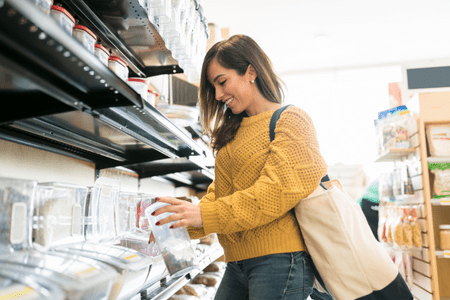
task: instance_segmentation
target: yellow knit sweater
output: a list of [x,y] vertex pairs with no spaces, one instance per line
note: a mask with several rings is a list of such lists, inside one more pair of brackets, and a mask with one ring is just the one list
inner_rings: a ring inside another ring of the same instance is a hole
[[319,147],[312,121],[304,111],[296,107],[291,106],[282,113],[275,130],[275,140],[270,144],[269,133],[269,122],[274,111],[269,111],[243,119],[235,138],[218,152],[215,163],[215,180],[209,187],[206,195],[202,198],[200,203],[203,223],[203,227],[188,227],[191,238],[196,239],[212,233],[217,233],[225,254],[225,261],[238,261],[270,254],[292,252],[306,250],[300,238],[300,232],[292,208],[302,199],[314,191],[327,171],[327,166],[319,151]]

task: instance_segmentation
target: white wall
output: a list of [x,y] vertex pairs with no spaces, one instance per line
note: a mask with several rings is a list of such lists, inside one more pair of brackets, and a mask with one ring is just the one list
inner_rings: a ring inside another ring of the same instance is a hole
[[330,166],[338,163],[349,164],[363,164],[370,174],[371,169],[378,170],[380,166],[373,166],[376,159],[375,130],[373,121],[377,118],[378,112],[388,109],[389,105],[388,82],[402,82],[402,71],[400,65],[352,69],[341,69],[333,71],[302,73],[281,76],[287,87],[287,103],[293,104],[305,110],[311,116],[317,132],[322,155]]

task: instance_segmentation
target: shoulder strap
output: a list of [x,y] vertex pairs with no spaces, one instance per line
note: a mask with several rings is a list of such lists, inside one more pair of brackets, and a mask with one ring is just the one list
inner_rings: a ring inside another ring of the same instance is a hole
[[273,114],[270,121],[270,142],[271,140],[272,142],[275,137],[275,130],[276,124],[282,112],[291,105],[286,105],[276,110]]
[[[275,132],[276,124],[281,115],[282,112],[291,105],[286,105],[276,110],[273,114],[270,121],[270,133],[269,131],[270,136],[270,140],[271,142],[274,140],[275,136]],[[327,174],[321,179],[320,186],[326,190],[328,190],[322,182],[325,182],[330,180]]]

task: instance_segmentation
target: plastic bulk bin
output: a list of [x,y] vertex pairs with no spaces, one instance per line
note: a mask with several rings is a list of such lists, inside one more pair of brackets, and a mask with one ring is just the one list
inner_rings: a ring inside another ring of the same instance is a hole
[[174,222],[169,223],[159,226],[154,225],[156,222],[171,215],[170,213],[164,213],[155,217],[151,215],[153,212],[162,207],[168,205],[167,203],[158,202],[153,204],[145,210],[146,215],[149,220],[156,242],[160,250],[169,273],[172,276],[178,276],[197,268],[198,262],[196,255],[191,243],[186,227],[183,227],[171,229],[170,227]]
[[0,270],[0,299],[34,300],[64,300],[66,297],[64,291],[55,283],[45,280],[42,276],[42,274],[34,274],[33,270],[29,270],[28,268],[22,268],[16,265],[4,264]]
[[160,25],[165,24],[167,24],[171,22],[172,11],[171,10],[172,5],[171,4],[171,0],[148,0],[147,4],[149,20],[154,24],[155,24],[157,29],[159,30],[160,29]]
[[121,237],[136,232],[137,212],[137,204],[139,201],[140,196],[138,193],[126,192],[120,191],[118,199],[118,210],[116,215],[116,219],[118,234]]
[[39,183],[37,186],[33,217],[33,234],[34,242],[44,247],[84,241],[84,228],[83,224],[84,220],[85,208],[86,199],[88,191],[88,187],[61,183],[52,182],[48,183]]
[[72,35],[74,24],[75,26],[75,20],[73,16],[65,9],[58,5],[52,5],[51,8],[50,15],[63,29],[65,31],[70,35]]
[[42,11],[46,14],[50,14],[51,7],[53,4],[53,0],[32,0],[32,4],[33,3]]
[[117,242],[117,231],[115,221],[115,212],[118,211],[118,198],[120,190],[120,182],[112,179],[100,177],[95,181],[94,185],[91,189],[87,202],[87,210],[85,232],[86,240],[89,241],[113,243]]
[[140,94],[140,95],[144,100],[147,99],[148,93],[148,84],[146,80],[142,78],[128,78],[128,85],[133,88],[136,92]]
[[198,122],[199,114],[199,109],[196,107],[187,106],[183,105],[157,105],[157,109],[173,122],[176,125],[180,127],[185,127],[194,124]]
[[91,30],[84,26],[79,24],[76,24],[73,28],[72,36],[78,40],[83,46],[85,48],[94,55],[95,49],[95,45],[97,38],[96,36]]
[[54,249],[53,251],[58,252],[62,252],[75,254],[100,261],[115,269],[118,274],[111,292],[110,297],[112,299],[129,299],[140,291],[144,284],[148,274],[153,258],[143,254],[137,251],[118,246],[101,244],[99,243],[78,243],[73,245],[63,246]]
[[111,55],[108,60],[108,67],[120,78],[125,81],[127,81],[129,72],[127,65],[128,65],[124,60],[117,56],[113,56]]
[[118,275],[114,269],[107,265],[89,258],[65,253],[47,253],[34,250],[23,250],[12,253],[0,255],[0,261],[2,268],[7,265],[11,268],[21,268],[26,270],[30,273],[38,274],[47,281],[57,284],[65,292],[65,299],[76,300],[83,300],[88,299],[92,300],[99,299],[108,299],[115,280]]
[[97,58],[105,65],[108,66],[109,54],[106,48],[104,47],[100,44],[95,44],[95,48],[94,53]]
[[16,179],[12,178],[0,177],[0,203],[2,203],[2,207],[0,210],[0,253],[7,253],[23,249],[31,248],[31,223],[34,198],[37,182],[35,181]]

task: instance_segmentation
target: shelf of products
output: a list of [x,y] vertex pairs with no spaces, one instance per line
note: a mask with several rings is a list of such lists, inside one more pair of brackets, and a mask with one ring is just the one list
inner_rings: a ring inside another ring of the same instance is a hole
[[[95,163],[98,169],[130,165],[135,170],[145,173],[145,165],[138,164],[164,159],[182,159],[194,156],[200,158],[206,157],[205,152],[185,131],[178,127],[158,110],[142,99],[139,94],[61,28],[48,15],[37,9],[31,1],[21,0],[5,0],[0,4],[0,77],[2,98],[10,105],[0,113],[0,138],[22,144]],[[109,45],[116,53],[124,58],[135,73],[141,75],[176,72],[176,62],[170,55],[161,38],[138,1],[125,1],[114,4],[96,1],[84,2],[80,0],[63,2],[72,14],[91,28],[100,38],[105,45]],[[188,173],[194,186],[199,179],[201,184],[211,181],[211,168],[195,167],[190,166],[189,172],[200,170],[193,175]],[[145,49],[135,40],[146,40]],[[165,173],[174,172],[169,163]],[[127,30],[121,27],[126,25]]]
[[223,255],[223,249],[220,245],[216,243],[211,246],[199,259],[199,268],[180,276],[175,278],[168,277],[164,279],[160,285],[156,285],[150,288],[145,291],[141,292],[141,300],[166,300],[181,288],[188,283],[200,273],[204,269],[213,262],[219,258]]
[[[437,273],[438,266],[436,253],[435,232],[433,225],[434,210],[431,206],[428,175],[428,162],[427,145],[425,137],[425,130],[421,111],[418,117],[410,118],[413,122],[408,122],[399,115],[392,114],[392,119],[388,119],[382,124],[385,128],[379,128],[379,144],[381,149],[395,134],[409,133],[403,137],[403,142],[408,142],[410,148],[404,149],[400,148],[388,151],[385,155],[381,155],[377,161],[389,161],[394,163],[395,167],[392,173],[384,174],[380,179],[380,220],[384,220],[379,224],[390,224],[388,228],[392,233],[392,242],[385,238],[383,242],[394,261],[399,267],[400,272],[404,277],[415,298],[421,300],[439,300],[439,285]],[[413,228],[412,239],[408,238],[412,235],[405,228]],[[396,107],[389,111],[397,111]],[[387,227],[385,236],[388,236]],[[396,129],[393,134],[392,129]]]
[[[446,92],[436,92],[434,93],[418,94],[420,110],[419,126],[420,150],[421,161],[422,165],[423,193],[426,215],[426,226],[428,233],[428,256],[426,261],[430,276],[420,282],[429,285],[431,289],[429,298],[423,298],[426,299],[439,300],[443,298],[450,297],[450,285],[448,279],[450,276],[450,264],[447,258],[448,252],[440,248],[440,225],[450,224],[450,210],[444,198],[438,199],[433,198],[438,192],[435,184],[436,176],[430,168],[430,164],[448,163],[449,157],[437,157],[436,154],[441,155],[449,149],[448,145],[450,141],[445,133],[439,136],[437,141],[430,134],[433,126],[440,125],[445,125],[450,132],[450,93]],[[437,153],[439,150],[441,154]]]

